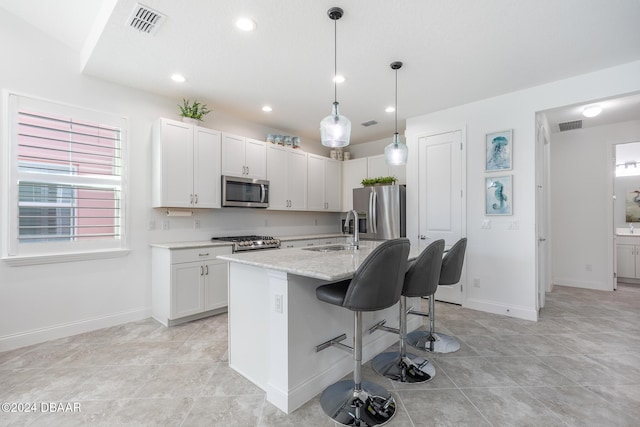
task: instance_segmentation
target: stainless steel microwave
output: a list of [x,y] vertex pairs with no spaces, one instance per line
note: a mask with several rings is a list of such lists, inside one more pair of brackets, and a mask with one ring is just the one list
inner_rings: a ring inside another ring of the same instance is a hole
[[246,207],[267,208],[269,203],[269,181],[242,177],[222,176],[222,207]]

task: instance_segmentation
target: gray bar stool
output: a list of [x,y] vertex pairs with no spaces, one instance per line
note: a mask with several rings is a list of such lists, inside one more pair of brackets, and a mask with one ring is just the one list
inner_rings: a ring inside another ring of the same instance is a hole
[[353,380],[345,380],[335,383],[324,390],[320,398],[321,406],[325,413],[335,421],[343,425],[372,426],[382,425],[389,421],[395,413],[396,407],[395,400],[383,386],[361,379],[362,353],[362,312],[382,310],[395,304],[399,301],[407,268],[407,260],[410,247],[409,239],[401,238],[383,242],[368,255],[356,271],[352,279],[319,286],[316,290],[316,295],[319,300],[354,311],[354,329],[353,348],[339,342],[347,337],[344,334],[317,346],[315,351],[320,351],[330,346],[336,346],[353,354],[354,363]]
[[[435,353],[450,353],[459,350],[460,344],[458,340],[454,337],[440,333],[435,332],[435,304],[434,295],[429,297],[429,312],[426,313],[410,310],[408,314],[415,314],[429,317],[429,331],[413,331],[407,335],[407,341],[411,346],[424,351]],[[439,282],[439,285],[453,285],[460,281],[466,248],[467,242],[467,238],[462,238],[453,245],[443,258]]]
[[418,355],[407,353],[406,349],[407,327],[407,318],[406,301],[407,297],[415,297],[432,296],[436,291],[439,281],[445,243],[444,240],[438,240],[433,242],[421,252],[420,256],[409,263],[409,268],[405,276],[400,302],[399,329],[383,326],[385,320],[370,328],[370,333],[378,329],[399,334],[399,352],[387,352],[377,355],[372,361],[372,368],[379,374],[395,381],[410,383],[416,383],[429,381],[435,376],[436,371],[432,363]]

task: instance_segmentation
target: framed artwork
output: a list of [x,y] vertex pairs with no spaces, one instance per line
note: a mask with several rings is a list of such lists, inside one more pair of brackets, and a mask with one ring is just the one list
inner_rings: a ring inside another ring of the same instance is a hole
[[640,188],[634,187],[630,188],[627,188],[625,200],[625,222],[629,223],[634,222],[640,222]]
[[494,176],[485,178],[485,215],[512,215],[513,211],[513,175],[505,175],[503,176]]
[[512,129],[486,134],[486,147],[485,145],[486,156],[485,171],[490,172],[494,171],[511,170],[512,168],[512,156],[513,146]]

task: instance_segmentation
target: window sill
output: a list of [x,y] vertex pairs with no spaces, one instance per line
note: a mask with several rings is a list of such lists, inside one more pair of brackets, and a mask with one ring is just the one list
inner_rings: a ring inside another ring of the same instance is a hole
[[107,259],[127,256],[131,250],[128,249],[119,249],[115,250],[98,251],[90,252],[56,254],[46,255],[11,256],[2,258],[3,261],[10,266],[22,266],[70,262],[90,260]]

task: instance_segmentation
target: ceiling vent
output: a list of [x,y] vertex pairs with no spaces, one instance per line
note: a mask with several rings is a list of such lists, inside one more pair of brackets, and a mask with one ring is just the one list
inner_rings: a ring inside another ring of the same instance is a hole
[[378,122],[374,120],[371,120],[361,123],[362,126],[367,127],[378,124]]
[[144,5],[137,3],[134,8],[128,22],[130,27],[143,33],[154,34],[158,29],[160,25],[164,20],[166,16]]
[[582,129],[582,120],[576,120],[574,121],[564,122],[558,124],[559,130],[561,132],[565,131],[578,129]]

